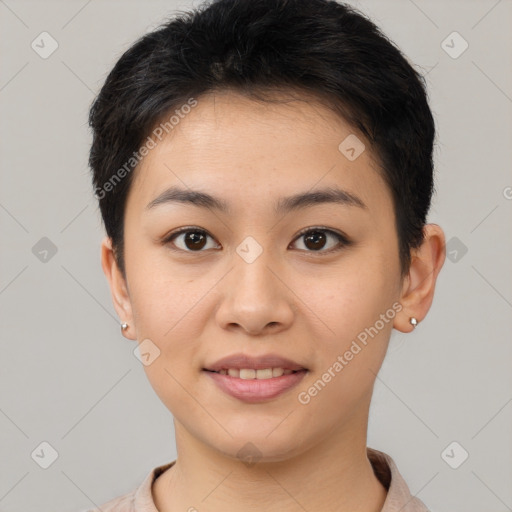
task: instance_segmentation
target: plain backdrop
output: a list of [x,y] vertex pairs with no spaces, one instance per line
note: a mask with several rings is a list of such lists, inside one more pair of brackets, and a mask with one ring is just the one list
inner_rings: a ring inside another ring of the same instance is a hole
[[[103,229],[86,162],[91,138],[87,123],[88,108],[114,63],[139,36],[152,29],[178,9],[187,9],[200,2],[79,0],[53,1],[0,0],[1,63],[0,68],[0,150],[1,166],[0,211],[1,240],[0,285],[1,352],[0,359],[0,512],[68,512],[85,510],[136,488],[152,468],[176,458],[172,417],[151,388],[131,342],[122,337],[99,258]],[[512,264],[512,143],[511,1],[363,0],[351,3],[370,16],[426,77],[438,133],[435,153],[437,190],[428,221],[440,224],[446,232],[448,258],[438,280],[434,303],[426,319],[411,335],[393,331],[388,354],[377,380],[370,415],[368,445],[391,454],[411,489],[434,512],[504,512],[512,510]]]

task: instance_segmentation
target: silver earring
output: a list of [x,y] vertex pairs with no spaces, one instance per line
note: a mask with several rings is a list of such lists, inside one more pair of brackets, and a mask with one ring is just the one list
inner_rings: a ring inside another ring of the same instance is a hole
[[413,329],[414,327],[415,329],[418,323],[417,319],[415,317],[411,317],[410,320],[409,319],[411,325],[413,325]]
[[124,331],[128,328],[128,324],[126,323],[122,323],[121,326],[121,330]]

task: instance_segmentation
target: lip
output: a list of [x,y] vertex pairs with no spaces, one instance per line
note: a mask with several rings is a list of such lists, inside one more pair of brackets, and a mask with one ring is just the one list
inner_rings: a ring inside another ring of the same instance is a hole
[[204,374],[213,380],[216,385],[224,392],[233,397],[248,403],[255,403],[262,402],[273,399],[294,387],[301,381],[308,372],[305,368],[294,373],[266,379],[242,379],[206,370],[202,370]]
[[223,369],[254,369],[279,368],[288,369],[293,371],[308,370],[305,367],[287,358],[285,358],[276,354],[267,354],[260,356],[251,356],[242,353],[238,353],[223,358],[211,364],[206,365],[202,370],[209,370],[213,372],[217,372]]

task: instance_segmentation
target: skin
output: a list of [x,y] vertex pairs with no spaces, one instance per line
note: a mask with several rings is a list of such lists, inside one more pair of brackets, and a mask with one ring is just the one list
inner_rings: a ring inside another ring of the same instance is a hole
[[[153,388],[174,418],[178,461],[155,481],[152,492],[159,512],[240,510],[295,511],[379,512],[384,504],[387,492],[375,476],[366,453],[368,414],[374,383],[386,353],[392,329],[411,333],[410,317],[423,321],[432,303],[436,280],[446,257],[444,231],[436,224],[425,225],[425,242],[413,252],[410,272],[401,280],[392,195],[381,177],[367,141],[365,151],[352,162],[338,150],[339,143],[356,130],[319,103],[302,101],[274,104],[254,102],[231,91],[202,96],[188,115],[140,162],[127,201],[125,221],[125,280],[119,271],[107,236],[102,242],[102,267],[110,285],[114,306],[121,320],[129,324],[124,337],[140,342],[149,338],[161,354],[144,369]],[[237,351],[257,356],[272,352],[291,359],[309,369],[300,385],[265,403],[248,404],[221,392],[201,368]],[[277,216],[272,207],[279,197],[334,185],[355,194],[367,205],[366,209],[332,203],[321,204]],[[298,401],[298,394],[309,389],[365,329],[376,322],[396,302],[403,307],[306,406]],[[229,202],[232,214],[175,202],[144,210],[164,189],[174,185],[207,192]],[[318,251],[299,231],[319,225],[345,234],[353,244],[343,247],[330,232]],[[202,229],[210,235],[200,252],[182,235],[164,245],[165,236],[183,225]],[[250,265],[235,250],[248,235],[255,239],[264,252]],[[261,459],[249,468],[236,454],[248,441],[258,448]]]

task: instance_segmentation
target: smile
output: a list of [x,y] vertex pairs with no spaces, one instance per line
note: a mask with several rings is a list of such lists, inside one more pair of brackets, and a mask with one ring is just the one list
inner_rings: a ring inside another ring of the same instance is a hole
[[263,380],[290,374],[298,371],[294,371],[277,367],[278,368],[254,369],[239,369],[237,368],[223,369],[213,373],[218,373],[222,375],[227,375],[245,380],[256,379]]
[[[209,370],[203,370],[204,374],[211,379],[218,388],[228,395],[242,401],[249,403],[255,403],[267,401],[275,398],[287,391],[298,385],[308,372],[304,369],[295,371],[291,370],[284,370],[281,368],[273,368],[260,370],[248,369],[231,369],[231,373],[239,373],[239,376],[227,374],[230,370],[211,371]],[[279,375],[273,376],[274,369]],[[258,377],[259,373],[263,377]]]

